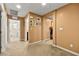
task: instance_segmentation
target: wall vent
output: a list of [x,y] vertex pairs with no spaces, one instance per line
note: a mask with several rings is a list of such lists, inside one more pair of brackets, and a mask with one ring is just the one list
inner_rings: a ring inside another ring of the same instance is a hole
[[10,10],[10,15],[15,16],[17,16],[18,15],[18,11],[12,10]]

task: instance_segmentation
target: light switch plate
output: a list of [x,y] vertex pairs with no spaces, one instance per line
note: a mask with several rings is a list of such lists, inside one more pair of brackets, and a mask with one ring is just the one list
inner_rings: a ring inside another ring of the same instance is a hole
[[60,29],[59,27],[59,30],[63,30],[62,26]]
[[73,46],[73,44],[70,44],[71,49]]

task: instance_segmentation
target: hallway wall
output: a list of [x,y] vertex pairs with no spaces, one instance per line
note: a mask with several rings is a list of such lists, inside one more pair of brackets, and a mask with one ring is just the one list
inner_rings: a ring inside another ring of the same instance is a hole
[[[51,15],[53,17],[53,21],[52,25],[53,29],[53,42],[51,42],[57,45],[65,48],[75,52],[79,53],[79,32],[78,34],[79,30],[79,4],[69,4],[67,5],[66,5],[60,8],[49,13],[45,15],[44,15],[40,26],[36,26],[35,28],[35,25],[31,27],[31,26],[29,26],[29,36],[30,42],[29,40],[30,43],[38,41],[42,39],[48,39],[48,32],[49,30],[48,29],[50,25],[50,20],[48,23],[47,19],[48,18],[46,17]],[[32,13],[32,14],[29,15],[34,17],[34,19],[35,21],[37,17],[40,17],[37,15]],[[29,25],[32,25],[30,23],[29,23]],[[40,18],[42,18],[41,15]],[[31,20],[30,18],[29,21]]]
[[[57,17],[56,21],[57,19],[57,26],[55,27],[57,27],[56,31],[57,35],[57,45],[61,46],[68,49],[72,51],[78,52],[79,54],[79,4],[70,4],[68,5],[63,7],[57,10],[57,14],[56,19]],[[64,29],[60,31],[59,29],[61,28]]]
[[[55,41],[54,41],[57,45],[65,48],[75,52],[79,53],[79,4],[69,4],[60,8],[45,15],[45,16],[49,16],[47,15],[51,14],[55,12],[55,18],[56,16],[55,20],[56,19],[54,23],[55,26],[53,26],[55,29],[56,30],[55,33],[54,38],[55,36]],[[47,39],[47,33],[46,35],[47,30],[46,32],[47,29],[47,25],[48,26],[46,22],[45,23],[46,19],[43,19],[44,23],[43,24],[44,28],[43,26],[43,39]]]
[[[39,41],[42,39],[41,34],[41,16],[38,15],[30,12],[29,15],[30,16],[29,21],[29,42],[31,43]],[[39,21],[38,19],[39,17]],[[32,17],[33,17],[33,18],[32,19]]]
[[20,23],[20,40],[23,41],[25,40],[25,21],[24,17],[19,17]]

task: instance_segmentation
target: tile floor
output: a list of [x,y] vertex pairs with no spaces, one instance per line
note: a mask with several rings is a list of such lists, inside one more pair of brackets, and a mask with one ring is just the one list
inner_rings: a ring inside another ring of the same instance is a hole
[[18,41],[17,42],[13,42],[9,43],[7,48],[6,51],[1,53],[0,55],[3,56],[75,56],[72,54],[67,52],[55,47],[50,44],[46,44],[45,42],[41,41],[41,42],[30,45],[26,42],[21,41],[23,42]]

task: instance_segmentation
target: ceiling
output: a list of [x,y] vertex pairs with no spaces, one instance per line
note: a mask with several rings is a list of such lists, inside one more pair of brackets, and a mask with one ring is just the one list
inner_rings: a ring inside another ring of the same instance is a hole
[[10,15],[10,9],[13,10],[19,11],[18,12],[18,16],[25,16],[28,12],[32,11],[31,12],[41,15],[43,15],[49,12],[61,7],[67,4],[68,3],[48,3],[45,5],[40,4],[42,3],[19,3],[21,5],[21,9],[17,9],[16,6],[18,3],[10,3],[6,3],[7,10]]

